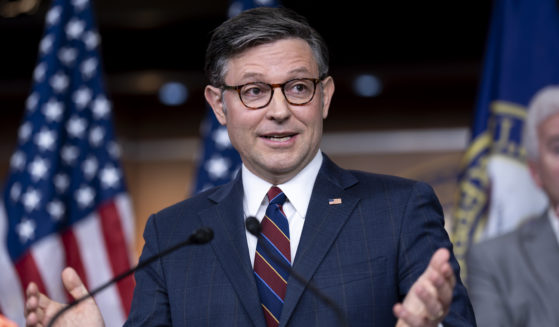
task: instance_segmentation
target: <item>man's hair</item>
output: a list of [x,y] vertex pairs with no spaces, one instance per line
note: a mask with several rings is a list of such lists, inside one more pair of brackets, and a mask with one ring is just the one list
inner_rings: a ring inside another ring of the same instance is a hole
[[551,86],[548,86],[540,90],[532,99],[529,105],[527,116],[524,127],[523,140],[527,153],[527,158],[533,161],[537,161],[539,156],[539,150],[538,129],[541,123],[543,122],[551,116],[559,113],[559,85],[555,85]]
[[279,40],[294,38],[302,39],[308,43],[318,64],[319,78],[325,78],[328,73],[328,50],[323,39],[317,31],[311,27],[305,18],[291,10],[284,8],[259,7],[247,10],[223,23],[213,31],[206,53],[205,64],[205,70],[210,84],[217,87],[223,86],[226,73],[226,67],[228,60],[250,48],[264,44],[272,43]]

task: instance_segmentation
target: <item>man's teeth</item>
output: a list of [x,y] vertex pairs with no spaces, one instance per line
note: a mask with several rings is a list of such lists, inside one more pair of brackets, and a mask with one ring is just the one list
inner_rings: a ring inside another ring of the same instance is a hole
[[281,142],[289,140],[292,137],[290,136],[267,136],[267,138],[273,141]]

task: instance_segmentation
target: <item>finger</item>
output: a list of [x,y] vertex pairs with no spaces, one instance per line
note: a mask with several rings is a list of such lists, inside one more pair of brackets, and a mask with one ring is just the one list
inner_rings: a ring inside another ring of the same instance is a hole
[[[434,270],[429,273],[428,279],[433,287],[434,287],[436,296],[431,298],[426,297],[426,294],[422,294],[418,293],[418,296],[423,303],[427,311],[427,314],[430,320],[434,321],[441,322],[449,311],[452,301],[455,282],[454,273],[451,274],[450,278],[446,278]],[[444,270],[448,269],[452,271],[450,264],[446,263],[443,272],[444,275]]]
[[423,286],[424,285],[420,285],[415,289],[416,294],[423,304],[425,308],[424,314],[428,320],[434,321],[438,322],[442,320],[444,313],[445,308],[444,308],[442,303],[440,302],[436,292],[430,291]]
[[35,296],[30,296],[32,297],[28,297],[25,303],[25,315],[29,314],[37,310],[38,306],[38,298]]
[[446,278],[454,277],[454,271],[450,263],[450,258],[449,258],[444,262],[443,262],[439,268],[439,272]]
[[88,294],[88,291],[75,270],[70,267],[68,267],[63,270],[62,275],[62,279],[65,289],[71,294],[74,299],[78,299]]
[[[393,311],[394,315],[398,318],[403,314],[404,306],[400,303],[398,303],[393,306]],[[398,319],[395,327],[408,327],[410,326],[401,319]]]
[[450,256],[450,252],[445,248],[439,248],[435,253],[432,258],[426,271],[429,272],[428,278],[439,291],[446,287],[453,289],[456,281],[453,269],[449,262]]
[[54,301],[44,294],[39,292],[38,295],[34,295],[30,300],[30,305],[33,309],[32,313],[35,313],[36,316],[39,324],[45,324],[53,317],[54,313],[61,309],[64,306],[60,303]]
[[26,292],[26,298],[24,310],[24,313],[26,316],[36,310],[38,306],[38,296],[39,294],[37,285],[35,283],[31,282],[27,287]]
[[39,293],[37,285],[35,283],[31,282],[32,283],[29,283],[26,289],[26,298],[29,299],[38,296]]
[[[431,269],[426,272],[426,279],[428,284],[433,287],[435,292],[439,291],[444,287],[450,284],[451,280],[449,275],[448,279],[445,275],[445,272],[440,270]],[[442,269],[445,270],[443,265]]]
[[414,314],[408,310],[404,306],[400,304],[396,304],[393,308],[393,312],[398,319],[397,326],[405,326],[414,327],[427,326],[431,323],[425,316]]
[[429,268],[432,268],[437,270],[441,270],[444,263],[448,263],[450,256],[448,249],[444,248],[439,248],[433,255],[431,259],[429,264]]
[[452,268],[448,262],[442,266],[440,271],[431,270],[427,278],[433,286],[440,299],[444,301],[450,301],[454,288],[456,281]]
[[32,327],[37,326],[38,322],[38,319],[35,313],[28,313],[30,314],[26,314],[26,327]]
[[38,310],[40,311],[36,311],[29,313],[26,317],[26,326],[31,327],[40,327],[44,326],[42,322],[43,312],[42,310]]
[[34,282],[30,282],[27,287],[26,290],[26,296],[29,297],[35,294],[39,294],[38,287]]

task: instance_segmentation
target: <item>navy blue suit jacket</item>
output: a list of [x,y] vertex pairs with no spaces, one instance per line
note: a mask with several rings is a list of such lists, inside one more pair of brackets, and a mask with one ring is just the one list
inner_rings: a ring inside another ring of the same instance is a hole
[[[444,222],[440,205],[431,188],[427,184],[399,178],[341,169],[326,157],[315,182],[293,268],[333,300],[345,313],[349,326],[394,326],[396,321],[392,311],[393,305],[403,299],[411,286],[426,268],[433,253],[440,247],[453,248],[443,226]],[[242,181],[239,177],[232,182],[205,192],[168,208],[150,217],[144,231],[145,244],[140,261],[187,238],[195,230],[204,226],[212,228],[215,235],[210,244],[184,247],[135,273],[136,283],[131,311],[127,323],[131,326],[253,326],[264,327],[265,323],[249,257],[244,224]],[[280,322],[280,326],[340,326],[334,310],[321,300],[304,285],[290,277]],[[473,311],[465,289],[458,277],[451,310],[444,322],[445,326],[475,326]],[[451,261],[457,277],[460,269],[453,256]],[[331,198],[341,198],[342,204],[328,204]]]

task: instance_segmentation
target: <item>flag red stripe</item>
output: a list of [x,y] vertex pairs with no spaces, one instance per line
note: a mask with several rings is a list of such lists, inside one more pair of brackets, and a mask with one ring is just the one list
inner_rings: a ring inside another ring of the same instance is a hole
[[[99,206],[98,213],[101,219],[101,227],[107,250],[109,259],[113,273],[115,276],[129,269],[130,269],[130,260],[124,232],[115,202],[111,200]],[[117,283],[118,290],[122,303],[123,309],[126,315],[129,313],[132,299],[132,295],[134,287],[134,281],[131,275]]]
[[[66,266],[69,266],[75,269],[81,279],[87,288],[89,289],[87,282],[88,278],[80,255],[80,249],[73,230],[70,228],[61,233],[61,241],[62,241],[65,253]],[[74,299],[70,294],[66,292],[67,297],[70,302]]]
[[48,294],[43,280],[39,270],[30,251],[26,251],[24,255],[16,262],[14,266],[17,272],[20,282],[25,293],[26,288],[29,283],[33,282],[37,284],[38,288],[41,293]]

